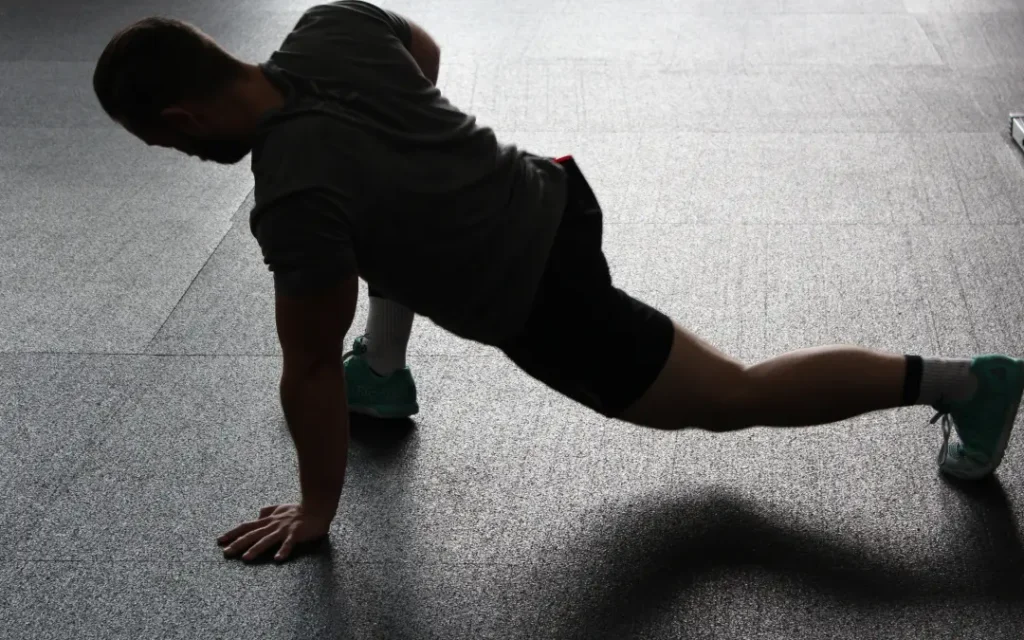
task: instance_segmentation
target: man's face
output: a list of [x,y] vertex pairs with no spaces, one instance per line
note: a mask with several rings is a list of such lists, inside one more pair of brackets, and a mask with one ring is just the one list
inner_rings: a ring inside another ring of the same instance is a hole
[[134,129],[125,125],[126,129],[148,145],[175,149],[193,157],[197,157],[204,161],[211,161],[223,164],[233,164],[242,160],[251,150],[252,143],[248,140],[205,134],[189,133],[175,127],[173,123],[165,123],[159,125],[138,129]]

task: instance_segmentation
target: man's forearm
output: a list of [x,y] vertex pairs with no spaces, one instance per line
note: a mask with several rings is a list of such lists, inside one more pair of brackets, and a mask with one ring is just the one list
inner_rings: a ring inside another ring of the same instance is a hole
[[344,480],[347,458],[349,431],[348,409],[345,394],[345,380],[342,366],[340,362],[335,365],[325,365],[309,373],[282,377],[280,388],[282,405],[298,456],[303,506],[322,514],[333,516],[336,512]]

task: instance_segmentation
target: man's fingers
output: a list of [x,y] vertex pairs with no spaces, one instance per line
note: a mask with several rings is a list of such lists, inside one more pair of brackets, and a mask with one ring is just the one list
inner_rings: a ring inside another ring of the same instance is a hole
[[275,560],[280,561],[286,560],[291,554],[295,544],[295,535],[293,531],[286,538],[275,556]]
[[280,529],[273,529],[249,549],[243,556],[243,560],[249,561],[256,558],[272,545],[279,541],[283,535]]
[[265,518],[272,514],[277,507],[277,505],[273,505],[271,506],[267,506],[262,508],[259,513],[260,518]]
[[224,553],[227,556],[231,556],[244,549],[248,548],[263,536],[274,530],[274,525],[267,525],[253,530],[241,537],[225,548]]
[[295,543],[295,534],[293,530],[286,538],[275,556],[275,560],[280,561],[286,560],[291,553]]
[[232,540],[243,534],[260,527],[266,525],[265,519],[261,517],[261,519],[244,523],[224,534],[218,539],[218,542],[223,544]]

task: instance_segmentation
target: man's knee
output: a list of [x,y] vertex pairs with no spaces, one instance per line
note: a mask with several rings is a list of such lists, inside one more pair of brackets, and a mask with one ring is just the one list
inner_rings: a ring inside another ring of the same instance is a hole
[[692,428],[715,432],[728,432],[755,426],[758,403],[757,385],[749,375],[746,367],[738,367],[734,375],[703,391],[698,397],[691,396],[675,415],[659,415],[657,420],[644,425],[661,429],[672,430]]
[[707,431],[724,432],[748,428],[756,425],[755,415],[758,402],[756,386],[748,373],[748,369],[744,367],[737,371],[730,381],[714,391],[700,422],[696,427]]

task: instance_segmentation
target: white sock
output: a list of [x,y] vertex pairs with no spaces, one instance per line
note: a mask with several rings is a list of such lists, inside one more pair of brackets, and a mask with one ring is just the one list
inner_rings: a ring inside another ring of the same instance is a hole
[[386,376],[406,366],[406,351],[411,332],[414,316],[413,312],[399,303],[385,298],[371,296],[364,338],[367,349],[366,358],[371,369],[379,375]]
[[961,402],[970,399],[976,391],[978,384],[977,378],[969,371],[973,360],[932,358],[923,358],[923,365],[920,391],[917,404],[935,405],[940,402]]

